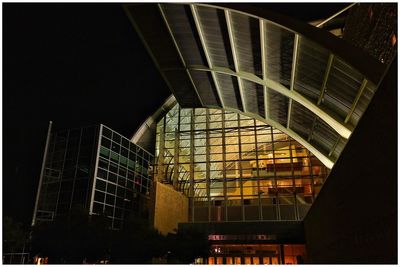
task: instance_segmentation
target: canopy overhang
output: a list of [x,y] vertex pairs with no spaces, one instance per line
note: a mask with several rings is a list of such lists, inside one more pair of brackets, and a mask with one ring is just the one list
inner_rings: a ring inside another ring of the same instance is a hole
[[192,108],[201,107],[233,110],[265,122],[287,134],[303,145],[318,157],[328,168],[332,168],[351,134],[368,105],[385,70],[385,66],[368,55],[329,33],[307,24],[293,20],[266,10],[243,4],[226,4],[210,5],[193,3],[191,4],[135,4],[125,5],[126,12],[176,99],[183,108]]

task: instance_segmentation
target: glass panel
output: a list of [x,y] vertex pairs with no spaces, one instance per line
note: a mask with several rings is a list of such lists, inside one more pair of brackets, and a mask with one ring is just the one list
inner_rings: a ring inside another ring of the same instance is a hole
[[[180,109],[181,121],[178,120],[178,112],[169,117],[172,126],[179,130],[179,151],[173,146],[165,146],[166,141],[158,146],[163,146],[164,155],[156,166],[156,176],[161,173],[170,179],[177,173],[178,182],[175,188],[187,196],[196,198],[195,206],[190,207],[194,213],[193,221],[213,221],[270,220],[301,220],[305,216],[328,172],[326,168],[300,144],[278,130],[244,115],[215,109]],[[184,131],[181,126],[194,122],[194,127]],[[191,186],[190,179],[194,180],[193,191],[189,190]],[[236,122],[228,128],[222,128],[228,123]],[[205,128],[197,128],[197,124],[205,125]],[[175,135],[175,130],[170,137],[172,142]],[[158,136],[158,140],[166,139]],[[144,185],[137,190],[143,190]],[[294,102],[294,109],[298,108]],[[144,171],[140,166],[139,170]]]
[[242,105],[240,98],[240,95],[238,83],[236,77],[224,74],[217,73],[215,74],[216,80],[220,88],[224,88],[224,90],[221,90],[221,95],[224,100],[226,107],[228,107],[236,109],[243,110]]
[[288,88],[290,87],[290,83],[292,64],[293,54],[294,34],[274,24],[270,23],[265,23],[265,28],[264,26],[266,43],[265,44],[266,58],[265,60],[268,65],[267,72],[267,77],[277,82],[282,84]]
[[262,76],[261,57],[260,32],[259,24],[259,20],[245,15],[234,12],[232,12],[231,15],[233,38],[235,45],[239,71],[243,71],[247,72],[252,73],[261,77]]
[[296,73],[296,77],[294,85],[294,90],[298,91],[307,97],[312,99],[316,104],[320,95],[326,70],[328,66],[329,51],[320,46],[304,37],[300,36],[299,39],[297,60]]

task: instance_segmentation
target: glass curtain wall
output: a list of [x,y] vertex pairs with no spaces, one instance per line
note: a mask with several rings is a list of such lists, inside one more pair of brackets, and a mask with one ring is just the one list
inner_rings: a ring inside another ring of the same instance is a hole
[[128,218],[129,216],[146,210],[146,201],[149,196],[152,183],[151,170],[150,170],[153,159],[153,155],[130,141],[126,138],[109,128],[102,125],[99,148],[94,195],[93,200],[92,213],[97,214],[104,214],[110,219],[110,223],[114,229],[121,229],[123,220]]
[[328,173],[328,169],[311,153],[296,141],[280,131],[264,123],[235,112],[201,108],[191,109],[184,109],[176,105],[157,123],[156,148],[156,161],[155,176],[158,181],[172,185],[175,189],[184,193],[190,199],[190,209],[189,213],[190,221],[199,222],[218,221],[269,220],[301,220],[305,215],[320,189]]
[[41,187],[41,191],[36,216],[36,220],[41,221],[51,221],[57,216],[68,213],[73,206],[80,206],[85,208],[89,207],[91,178],[93,175],[93,168],[94,156],[96,149],[96,142],[98,134],[98,125],[88,127],[52,132],[50,136],[48,151]]

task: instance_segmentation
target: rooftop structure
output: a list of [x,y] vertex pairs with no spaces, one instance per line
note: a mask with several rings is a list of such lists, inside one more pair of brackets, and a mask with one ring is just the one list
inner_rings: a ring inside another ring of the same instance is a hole
[[[384,12],[367,27],[374,34],[381,37],[383,43],[374,43],[374,49],[364,44],[351,44],[350,32],[354,31],[356,22],[348,17],[349,32],[342,39],[324,30],[251,5],[239,4],[139,4],[125,5],[125,10],[173,94],[139,129],[131,139],[139,143],[155,144],[155,204],[154,224],[166,231],[197,229],[207,233],[209,241],[213,244],[209,259],[197,263],[301,263],[304,256],[310,255],[308,262],[369,262],[393,262],[393,239],[388,235],[376,237],[377,243],[384,247],[370,257],[361,255],[363,249],[353,249],[356,259],[347,254],[340,246],[350,249],[357,244],[362,248],[375,247],[360,237],[370,236],[366,229],[357,234],[354,241],[350,233],[380,218],[365,209],[358,187],[361,177],[368,185],[377,179],[351,167],[349,150],[361,142],[350,138],[357,130],[357,124],[363,120],[363,129],[371,129],[363,115],[375,116],[368,106],[381,87],[386,91],[391,80],[381,84],[396,51],[396,35],[375,31],[385,18]],[[353,220],[346,223],[346,218],[339,214],[337,219],[346,235],[334,235],[340,231],[330,210],[341,210]],[[385,208],[385,220],[393,231],[393,206]],[[334,176],[328,176],[329,188],[322,187],[323,197],[317,197],[321,185],[332,168]],[[347,150],[347,161],[334,169],[348,143],[353,144]],[[159,200],[170,201],[163,212],[157,214],[157,204]],[[386,183],[394,184],[391,169],[381,170],[388,175]],[[393,194],[380,193],[378,198],[392,201]],[[354,157],[354,165],[361,166],[364,156]],[[352,4],[350,14],[358,14],[359,5]],[[175,213],[172,222],[165,215],[170,211]],[[376,168],[368,166],[371,174],[377,174]],[[377,49],[384,52],[380,61],[377,55]],[[321,240],[314,232],[326,237]],[[372,7],[372,11],[386,8]],[[393,6],[388,14],[392,17]],[[271,254],[265,258],[268,249]]]
[[[342,40],[329,33],[309,25],[295,25],[292,20],[269,12],[263,13],[245,5],[164,4],[152,5],[126,5],[126,11],[174,95],[182,108],[199,107],[233,110],[264,122],[289,135],[317,156],[328,168],[332,168],[375,92],[384,71],[385,67],[374,60],[361,51],[349,46]],[[368,62],[368,68],[353,59],[363,56]]]

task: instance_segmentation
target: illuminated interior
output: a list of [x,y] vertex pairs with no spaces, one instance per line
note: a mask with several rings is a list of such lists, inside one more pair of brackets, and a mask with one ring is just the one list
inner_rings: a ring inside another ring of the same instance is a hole
[[302,220],[319,191],[328,173],[328,169],[310,152],[296,141],[280,131],[264,123],[235,112],[204,108],[188,109],[181,108],[177,103],[157,124],[156,153],[157,160],[155,171],[155,176],[158,181],[169,184],[186,195],[190,201],[189,220],[197,222],[218,221],[272,220]]
[[220,244],[211,246],[211,253],[207,260],[203,259],[197,260],[204,264],[247,264],[288,264],[299,264],[303,263],[306,256],[304,245],[294,245],[288,244],[284,245],[274,244]]

